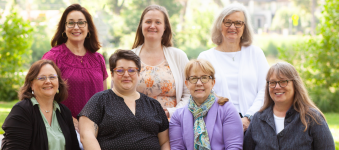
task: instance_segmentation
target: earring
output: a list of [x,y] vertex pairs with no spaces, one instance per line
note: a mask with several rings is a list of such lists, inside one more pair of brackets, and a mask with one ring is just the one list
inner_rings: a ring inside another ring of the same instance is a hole
[[64,33],[66,32],[63,32],[62,35],[62,37],[66,39],[68,37],[66,36],[65,38]]
[[58,89],[56,93],[59,93],[59,89]]
[[241,36],[241,39],[243,39],[243,36]]
[[32,89],[32,93],[34,96],[34,91]]
[[89,31],[86,37],[86,38],[90,38],[91,35]]

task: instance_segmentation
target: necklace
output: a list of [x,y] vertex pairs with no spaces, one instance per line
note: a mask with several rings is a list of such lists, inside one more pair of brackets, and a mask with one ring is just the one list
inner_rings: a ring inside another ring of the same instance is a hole
[[230,57],[231,57],[234,62],[234,58],[238,53],[240,51],[236,51],[238,52],[234,52],[236,53],[232,56],[226,55]]
[[[82,64],[83,61],[82,60],[84,56],[76,56],[77,59],[81,61]],[[79,59],[79,57],[80,57],[80,58]]]
[[46,113],[49,113],[50,111],[45,110]]

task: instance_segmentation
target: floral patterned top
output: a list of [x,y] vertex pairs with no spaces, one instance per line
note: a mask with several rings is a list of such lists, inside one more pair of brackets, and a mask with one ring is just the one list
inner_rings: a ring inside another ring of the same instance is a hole
[[163,108],[168,108],[175,107],[177,103],[176,101],[176,97],[175,82],[174,77],[167,61],[167,59],[160,64],[156,66],[150,66],[146,64],[142,63],[141,64],[140,76],[140,80],[137,86],[137,91],[155,99],[159,101],[159,102]]

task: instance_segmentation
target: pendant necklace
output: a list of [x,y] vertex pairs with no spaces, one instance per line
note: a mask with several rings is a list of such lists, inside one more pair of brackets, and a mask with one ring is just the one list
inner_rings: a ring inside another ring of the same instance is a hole
[[[84,62],[82,60],[84,56],[77,56],[76,54],[76,58],[82,62],[80,63]],[[82,58],[79,58],[80,57]]]
[[234,52],[237,53],[232,56],[226,55],[230,57],[231,57],[234,62],[234,58],[238,53],[240,51]]

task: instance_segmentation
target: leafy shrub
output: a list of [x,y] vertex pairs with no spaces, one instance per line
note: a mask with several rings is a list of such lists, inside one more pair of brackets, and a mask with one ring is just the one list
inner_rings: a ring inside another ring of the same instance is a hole
[[318,28],[318,35],[306,40],[306,41],[299,44],[295,44],[292,49],[288,50],[284,49],[279,49],[280,54],[280,58],[287,61],[294,65],[302,77],[312,99],[321,110],[327,112],[339,112],[339,99],[338,101],[339,93],[339,31],[339,1],[326,0]]
[[23,83],[24,76],[23,75],[23,66],[29,64],[31,57],[30,59],[31,52],[30,48],[32,43],[32,37],[31,33],[33,29],[28,21],[24,21],[19,15],[13,7],[10,11],[11,12],[6,18],[3,24],[0,24],[0,61],[1,59],[0,68],[0,100],[4,100],[7,101],[17,99],[17,94],[16,92]]

